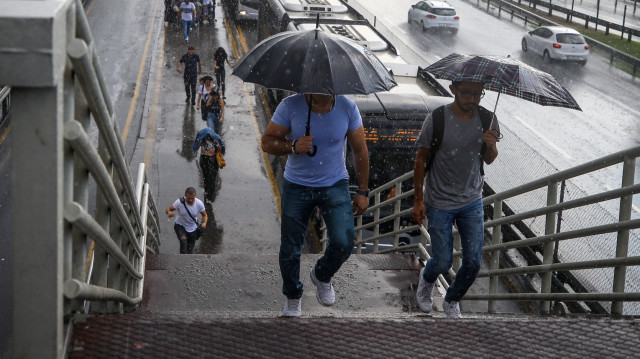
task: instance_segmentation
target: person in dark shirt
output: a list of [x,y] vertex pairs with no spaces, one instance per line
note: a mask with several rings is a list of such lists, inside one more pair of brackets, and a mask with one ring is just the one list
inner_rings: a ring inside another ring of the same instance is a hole
[[214,55],[214,71],[218,88],[220,89],[224,100],[225,97],[225,83],[224,85],[225,77],[225,69],[224,65],[225,61],[229,64],[230,68],[232,66],[228,58],[226,51],[220,46],[216,51]]
[[184,62],[184,72],[183,74],[186,96],[185,104],[191,102],[194,107],[196,98],[196,87],[197,77],[202,71],[199,55],[195,53],[195,50],[193,46],[188,46],[188,52],[181,57],[178,63],[178,72],[182,74],[182,65]]

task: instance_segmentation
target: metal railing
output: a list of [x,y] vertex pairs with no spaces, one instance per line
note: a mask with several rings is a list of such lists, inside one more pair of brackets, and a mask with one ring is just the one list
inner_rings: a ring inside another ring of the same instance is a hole
[[[547,314],[550,310],[550,301],[610,302],[610,315],[626,314],[623,309],[623,302],[640,302],[640,291],[636,287],[626,288],[640,273],[640,249],[635,242],[631,249],[629,239],[632,230],[640,228],[640,219],[632,219],[632,199],[634,194],[640,193],[640,183],[635,182],[634,175],[636,160],[640,155],[640,147],[634,147],[551,175],[506,191],[487,196],[482,200],[486,208],[493,208],[493,213],[485,213],[485,230],[490,233],[491,242],[484,245],[483,252],[489,263],[489,268],[481,271],[478,277],[490,277],[490,282],[487,294],[467,294],[464,300],[487,300],[489,312],[496,312],[496,301],[503,300],[530,301],[540,301],[540,311]],[[371,191],[372,204],[362,216],[357,217],[355,248],[355,253],[361,253],[363,247],[368,245],[373,253],[381,253],[414,251],[422,260],[428,260],[429,235],[423,225],[402,225],[401,218],[411,218],[411,204],[401,205],[403,200],[413,199],[413,172],[409,172]],[[621,165],[621,187],[563,202],[558,202],[558,186],[563,181],[569,181],[579,176],[593,174],[602,169]],[[553,272],[578,272],[583,270],[610,271],[612,279],[608,291],[595,291],[579,293],[552,291],[551,281]],[[557,218],[564,211],[584,211],[587,207],[611,200],[619,201],[618,221],[602,224],[588,222],[580,228],[563,231],[557,225]],[[537,197],[540,190],[546,191],[547,201],[546,206],[519,213],[505,215],[503,204],[518,196],[534,192]],[[537,292],[499,293],[499,279],[538,274],[541,283]],[[543,217],[545,232],[537,234],[530,238],[524,236],[504,243],[502,235],[506,228],[537,217]],[[542,245],[541,264],[522,264],[508,269],[501,260],[510,251]],[[440,284],[446,289],[455,276],[455,270],[459,269],[461,254],[458,234],[454,229],[454,264],[448,273],[448,278],[440,276]],[[557,243],[571,240],[565,249],[573,255],[558,256],[564,261],[558,261]],[[402,234],[411,234],[411,238],[420,238],[414,243],[402,243],[398,240]],[[395,197],[381,200],[381,194],[395,189]],[[326,228],[323,223],[321,243],[326,246],[328,240]],[[588,248],[575,246],[575,241],[590,241]],[[612,255],[607,258],[606,251],[600,248],[605,246]],[[363,218],[369,219],[368,223],[363,224]],[[403,193],[402,188],[411,188]],[[638,232],[632,237],[637,240]],[[381,233],[383,227],[388,230]]]
[[[11,110],[13,169],[12,231],[13,251],[13,352],[15,357],[58,358],[65,356],[74,313],[112,313],[127,310],[140,303],[142,297],[146,252],[157,252],[160,244],[158,215],[143,165],[139,165],[136,183],[132,179],[108,94],[100,69],[93,41],[81,0],[17,2],[0,14],[0,33],[7,34],[0,42],[0,82],[11,87]],[[14,35],[28,18],[31,30]]]

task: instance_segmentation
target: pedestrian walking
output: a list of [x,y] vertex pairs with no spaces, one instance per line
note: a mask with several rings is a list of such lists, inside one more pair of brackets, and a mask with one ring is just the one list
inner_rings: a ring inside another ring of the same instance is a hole
[[179,11],[179,15],[181,18],[183,29],[185,43],[189,41],[189,34],[193,26],[193,22],[197,13],[196,7],[194,3],[190,0],[183,0],[180,6]]
[[[178,199],[164,211],[170,219],[176,215],[173,211],[179,211],[174,225],[174,229],[180,244],[180,254],[192,254],[194,249],[196,240],[199,238],[201,231],[206,228],[208,217],[203,202],[196,198],[196,190],[192,187],[188,187],[185,191],[184,197]],[[198,212],[201,215],[202,221],[200,225],[197,221]]]
[[[413,218],[416,223],[422,224],[426,216],[428,220],[428,232],[431,238],[432,254],[425,267],[420,273],[416,296],[420,309],[425,312],[431,312],[434,286],[438,275],[446,273],[453,263],[453,239],[452,229],[454,221],[461,236],[462,254],[462,264],[447,291],[444,299],[443,308],[449,318],[461,318],[460,301],[475,280],[481,267],[484,238],[484,215],[482,201],[483,173],[483,163],[490,164],[499,156],[496,144],[499,136],[499,125],[493,113],[478,105],[484,94],[484,82],[454,82],[449,87],[454,96],[454,102],[435,109],[425,120],[416,143],[418,148],[414,168],[414,178],[415,194],[413,210]],[[427,181],[422,192],[425,176]]]
[[203,24],[213,23],[215,20],[214,4],[212,0],[204,0],[202,1],[203,7]]
[[197,90],[198,95],[197,106],[197,110],[201,110],[202,121],[207,121],[208,106],[207,108],[206,104],[209,97],[209,93],[213,90],[217,90],[216,84],[213,84],[213,78],[207,75],[202,77],[199,82],[199,86]]
[[199,55],[195,53],[195,50],[193,46],[189,46],[187,53],[182,56],[178,62],[178,72],[182,74],[182,65],[184,62],[184,70],[183,77],[185,88],[186,98],[185,103],[189,104],[190,101],[194,107],[196,98],[196,88],[197,76],[201,73],[202,69]]
[[[310,273],[310,279],[317,289],[316,297],[322,305],[331,306],[335,301],[335,293],[331,280],[352,252],[354,237],[354,215],[363,214],[369,204],[368,197],[369,160],[360,113],[354,102],[346,97],[320,94],[296,94],[285,99],[279,104],[262,137],[262,150],[273,155],[287,155],[281,199],[281,242],[279,254],[279,262],[283,282],[282,291],[286,298],[283,315],[289,317],[301,316],[301,299],[303,292],[303,284],[299,279],[301,250],[309,220],[315,207],[319,207],[329,232],[329,243],[323,255],[316,263]],[[345,140],[350,145],[353,155],[359,188],[352,204],[349,191],[349,177],[345,163]],[[313,125],[313,134],[305,135],[305,129],[308,117]],[[317,157],[308,153],[317,145],[318,150]]]
[[216,183],[218,176],[219,167],[217,159],[218,152],[224,155],[225,153],[225,147],[224,143],[218,134],[208,127],[199,131],[193,145],[193,152],[196,153],[200,148],[200,166],[202,171],[205,193],[205,201],[213,201],[216,187]]
[[221,126],[224,119],[225,105],[224,101],[219,94],[219,92],[214,89],[209,93],[209,97],[206,103],[207,119],[207,126],[212,129],[218,134],[221,135]]
[[214,73],[216,78],[217,86],[221,91],[223,99],[226,99],[225,94],[225,61],[230,67],[232,66],[228,58],[226,51],[221,47],[219,47],[214,54]]
[[196,28],[201,21],[202,19],[202,8],[203,6],[200,0],[196,0],[194,3],[196,7],[196,12],[194,16],[194,25]]

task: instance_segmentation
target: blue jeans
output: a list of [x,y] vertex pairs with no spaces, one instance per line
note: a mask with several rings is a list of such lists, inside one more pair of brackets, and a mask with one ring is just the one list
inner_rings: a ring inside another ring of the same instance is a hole
[[326,223],[330,240],[324,254],[315,265],[315,275],[320,282],[329,282],[333,276],[350,256],[355,236],[354,231],[354,220],[348,186],[348,180],[341,180],[329,187],[309,187],[297,185],[284,180],[281,202],[282,215],[281,232],[281,243],[279,255],[279,262],[283,283],[282,292],[290,299],[302,298],[303,284],[299,279],[301,250],[309,220],[315,207],[318,206]]
[[182,20],[183,31],[184,33],[184,37],[185,41],[188,37],[192,26],[192,21],[184,20]]
[[187,232],[185,228],[181,225],[174,223],[174,230],[178,238],[180,245],[180,254],[193,254],[194,247],[197,239],[196,231],[191,232]]
[[445,274],[453,264],[453,239],[452,226],[455,219],[461,237],[462,263],[454,281],[448,289],[444,301],[460,301],[475,280],[480,270],[482,262],[482,249],[484,242],[484,216],[482,200],[478,200],[460,209],[448,210],[442,210],[426,205],[426,214],[428,221],[428,232],[431,237],[432,249],[432,256],[425,265],[424,278],[427,282],[435,282],[439,274]]
[[210,128],[219,135],[221,134],[220,131],[220,120],[221,114],[217,113],[209,112],[207,115],[207,126]]

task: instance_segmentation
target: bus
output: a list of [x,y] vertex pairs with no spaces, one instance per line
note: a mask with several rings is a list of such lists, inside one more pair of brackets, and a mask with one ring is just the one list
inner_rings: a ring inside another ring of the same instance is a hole
[[261,0],[221,0],[223,6],[228,16],[234,21],[257,21],[259,17],[259,11]]

